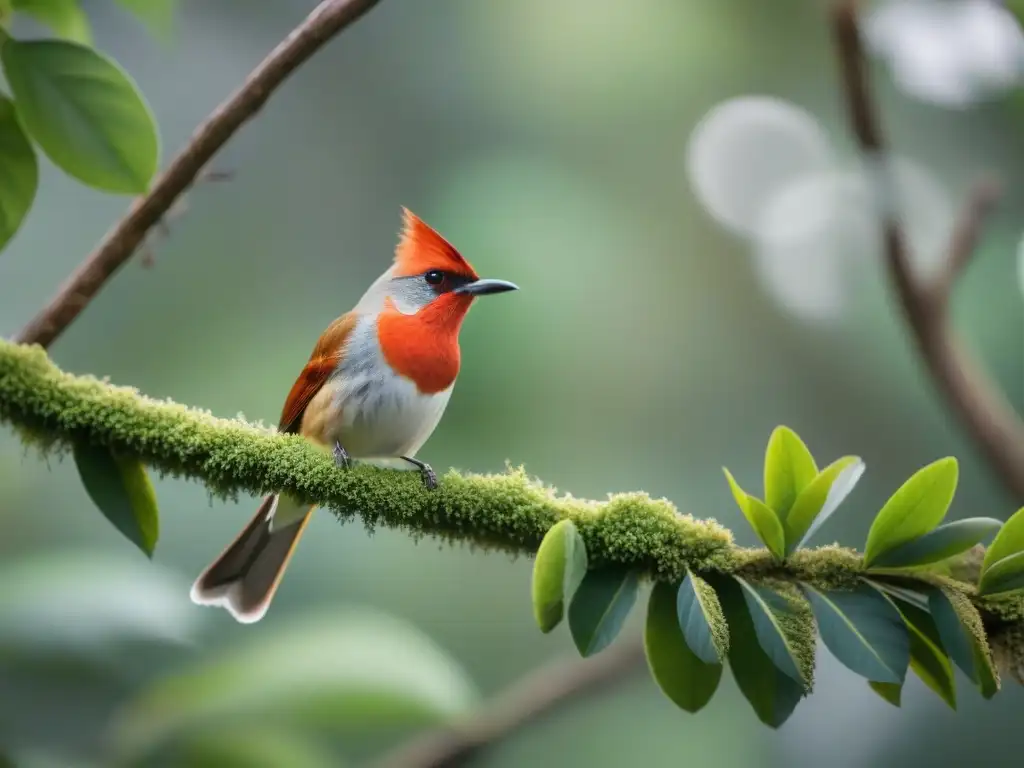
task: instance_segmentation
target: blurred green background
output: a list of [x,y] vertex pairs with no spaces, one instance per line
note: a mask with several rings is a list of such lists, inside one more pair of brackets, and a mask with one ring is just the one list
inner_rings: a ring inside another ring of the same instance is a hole
[[[765,442],[777,423],[795,428],[823,462],[853,452],[869,467],[852,498],[816,539],[859,546],[880,503],[919,466],[950,453],[961,460],[961,482],[950,516],[1009,516],[1016,508],[936,394],[914,353],[873,251],[861,254],[871,276],[851,287],[841,319],[817,324],[786,311],[756,280],[748,244],[714,223],[686,178],[686,143],[702,115],[724,100],[749,94],[778,96],[814,114],[844,162],[855,157],[847,132],[823,2],[734,0],[516,0],[386,0],[296,74],[212,164],[235,178],[195,188],[167,238],[156,238],[151,269],[134,258],[50,351],[58,365],[213,411],[276,423],[284,396],[325,324],[352,305],[389,262],[404,204],[454,241],[482,275],[515,280],[523,290],[475,306],[462,332],[463,368],[445,419],[420,455],[436,467],[499,472],[507,459],[573,495],[590,497],[639,488],[731,527],[742,545],[756,541],[728,493],[721,465],[756,492]],[[0,658],[0,743],[38,765],[77,765],[96,759],[112,715],[147,684],[239,650],[255,637],[355,615],[368,631],[405,632],[423,633],[458,664],[482,700],[551,658],[573,652],[567,629],[542,637],[533,623],[529,599],[530,561],[411,540],[403,533],[340,525],[327,511],[317,513],[266,619],[253,628],[188,603],[188,584],[249,517],[257,500],[212,503],[200,485],[156,479],[163,527],[152,566],[93,508],[70,461],[41,461],[0,428],[0,571],[6,573],[0,627],[9,647]],[[777,733],[760,725],[728,676],[715,700],[696,717],[678,711],[641,669],[627,682],[548,716],[477,757],[474,765],[651,766],[863,766],[1020,764],[1024,694],[1015,683],[985,703],[960,674],[960,712],[953,713],[915,678],[909,678],[901,711],[884,704],[858,677],[821,652],[816,691]],[[956,203],[976,172],[998,168],[1008,191],[954,304],[955,322],[1019,409],[1024,406],[1024,312],[1015,259],[1020,236],[1022,116],[1012,94],[962,112],[931,106],[899,92],[880,68],[875,75],[890,141],[930,171]],[[131,72],[158,116],[167,161],[203,119],[315,3],[181,0],[171,40],[159,43],[108,0],[86,1],[98,45]],[[37,310],[129,203],[76,184],[44,161],[39,198],[20,234],[0,257],[0,333],[11,334]],[[392,729],[319,729],[329,764],[364,760],[417,731],[414,721]],[[297,631],[274,659],[338,654],[330,631]]]

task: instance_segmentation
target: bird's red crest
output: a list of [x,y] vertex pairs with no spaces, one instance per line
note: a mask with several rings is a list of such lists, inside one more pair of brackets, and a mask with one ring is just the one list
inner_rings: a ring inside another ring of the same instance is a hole
[[406,208],[403,208],[403,228],[395,254],[395,276],[409,276],[421,274],[433,268],[461,275],[474,280],[479,279],[473,268],[455,248],[435,230]]

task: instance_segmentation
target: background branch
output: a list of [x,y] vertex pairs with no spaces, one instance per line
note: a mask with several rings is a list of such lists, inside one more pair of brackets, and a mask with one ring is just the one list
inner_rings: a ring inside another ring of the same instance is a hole
[[[1024,421],[960,340],[950,324],[948,305],[953,284],[968,262],[976,246],[984,218],[996,201],[996,189],[991,183],[976,185],[950,243],[946,265],[936,283],[927,283],[914,274],[905,237],[895,211],[884,207],[882,223],[885,259],[891,281],[921,357],[940,392],[982,452],[994,472],[1019,503],[1024,501]],[[895,201],[893,186],[887,175],[886,149],[869,83],[855,0],[847,0],[835,6],[833,26],[851,130],[867,160],[878,174],[879,187],[875,191],[883,201]]]
[[197,129],[186,146],[155,181],[148,194],[135,201],[127,213],[105,236],[95,249],[69,277],[51,300],[14,338],[20,343],[35,343],[48,347],[70,325],[142,243],[150,229],[157,225],[218,150],[250,119],[259,111],[283,81],[331,39],[356,21],[377,4],[380,0],[325,0],[253,70],[241,87],[219,106]]
[[432,730],[403,744],[374,763],[379,768],[436,768],[461,765],[482,749],[555,709],[565,706],[585,694],[590,695],[623,681],[632,674],[643,669],[645,659],[642,638],[634,637],[615,644],[602,653],[588,659],[560,659],[535,669],[486,703],[478,714],[466,721]]

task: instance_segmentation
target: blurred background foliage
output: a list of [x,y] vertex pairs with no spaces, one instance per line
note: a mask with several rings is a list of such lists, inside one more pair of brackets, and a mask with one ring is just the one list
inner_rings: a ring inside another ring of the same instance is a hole
[[[640,488],[733,528],[740,544],[755,544],[720,475],[724,463],[755,493],[765,440],[776,423],[794,427],[824,462],[847,452],[865,457],[868,474],[819,540],[860,544],[880,503],[919,466],[950,453],[961,460],[960,489],[949,517],[1008,516],[1016,508],[935,394],[893,306],[873,239],[861,237],[822,283],[815,258],[839,258],[818,239],[768,280],[755,240],[722,227],[693,177],[694,130],[712,109],[739,96],[769,95],[802,121],[795,152],[823,136],[832,168],[854,168],[823,0],[440,1],[387,0],[296,74],[212,164],[234,180],[195,188],[167,236],[152,239],[153,266],[133,260],[50,351],[59,365],[216,412],[276,422],[284,396],[324,325],[353,304],[389,261],[404,204],[452,239],[483,274],[516,281],[521,293],[474,309],[462,332],[463,370],[445,419],[421,455],[435,466],[493,472],[509,461],[580,497]],[[162,534],[152,565],[94,510],[70,461],[39,461],[5,428],[0,433],[0,572],[0,741],[24,766],[93,765],[112,731],[146,754],[144,764],[319,766],[358,763],[428,724],[462,713],[572,644],[566,631],[541,637],[530,618],[529,563],[338,523],[318,512],[266,620],[252,628],[188,603],[188,583],[251,514],[255,499],[213,504],[199,485],[156,479]],[[595,695],[511,736],[478,758],[478,765],[615,766],[640,758],[648,766],[717,765],[954,766],[982,756],[987,765],[1018,765],[1024,736],[1016,725],[1024,693],[1012,683],[990,703],[963,685],[959,713],[951,712],[914,677],[895,711],[828,655],[820,654],[817,690],[778,733],[759,724],[731,681],[698,717],[679,712],[641,669],[629,683]],[[1021,95],[1012,84],[951,105],[947,89],[918,89],[881,55],[875,72],[887,135],[918,174],[906,190],[925,242],[944,226],[977,171],[999,170],[1007,195],[955,297],[956,324],[1018,408],[1024,407],[1024,312],[1016,256],[1021,233]],[[155,38],[108,0],[83,0],[97,45],[132,73],[157,116],[166,158],[315,3],[181,0]],[[126,207],[127,199],[86,189],[42,159],[40,193],[25,225],[0,257],[0,333],[11,334],[35,312]],[[769,144],[742,166],[739,151],[704,158],[712,174],[757,186]],[[737,123],[757,150],[762,114],[754,110]]]

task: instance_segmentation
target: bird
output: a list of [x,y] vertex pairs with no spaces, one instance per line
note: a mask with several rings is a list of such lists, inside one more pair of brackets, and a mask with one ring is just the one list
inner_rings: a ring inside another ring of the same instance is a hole
[[[428,491],[438,488],[437,476],[430,466],[415,455],[435,430],[449,401],[461,364],[459,333],[465,316],[477,297],[518,290],[518,286],[506,280],[480,278],[472,266],[451,243],[407,208],[402,207],[402,226],[391,265],[372,283],[352,309],[328,324],[285,400],[278,426],[279,433],[297,434],[333,455],[335,465],[346,470],[356,460],[390,463],[418,471]],[[196,579],[190,593],[193,604],[224,607],[239,623],[250,624],[264,618],[299,541],[316,506],[281,493],[267,494],[248,524]]]

